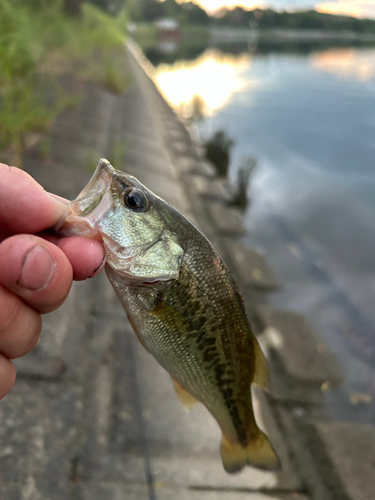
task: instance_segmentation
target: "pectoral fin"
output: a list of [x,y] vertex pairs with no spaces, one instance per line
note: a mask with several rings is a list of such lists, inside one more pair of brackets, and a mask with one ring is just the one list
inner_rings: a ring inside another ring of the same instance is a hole
[[267,361],[262,351],[256,338],[254,336],[253,340],[255,360],[255,370],[254,374],[253,383],[257,385],[263,389],[267,391],[269,390],[269,375],[268,370]]
[[185,410],[189,411],[198,401],[187,391],[172,377],[171,378],[172,382],[177,396],[178,398]]

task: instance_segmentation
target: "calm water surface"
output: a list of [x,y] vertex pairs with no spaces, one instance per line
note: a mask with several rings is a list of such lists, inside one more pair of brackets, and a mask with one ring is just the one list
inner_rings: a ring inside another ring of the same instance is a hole
[[208,137],[218,129],[224,129],[235,141],[231,156],[230,179],[235,182],[237,169],[248,156],[254,157],[258,163],[248,189],[252,202],[245,215],[248,231],[245,241],[263,251],[285,286],[270,298],[275,305],[306,314],[317,328],[320,334],[338,355],[345,370],[345,381],[341,388],[330,390],[331,405],[348,418],[375,421],[375,110],[375,47],[341,47],[289,47],[285,50],[276,46],[266,48],[235,47],[230,49],[206,48],[197,54],[173,57],[173,46],[167,47],[168,56],[155,52],[148,54],[156,65],[155,78],[164,95],[183,117],[192,118],[202,137]]

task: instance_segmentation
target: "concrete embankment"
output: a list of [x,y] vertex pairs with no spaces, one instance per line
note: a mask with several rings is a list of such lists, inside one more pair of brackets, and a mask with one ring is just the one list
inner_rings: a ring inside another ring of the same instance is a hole
[[117,96],[88,84],[82,105],[62,114],[53,126],[49,161],[36,157],[25,158],[25,168],[48,189],[72,199],[91,177],[86,166],[94,167],[97,157],[108,157],[188,216],[204,231],[220,252],[240,285],[256,332],[271,361],[272,392],[268,395],[256,390],[254,403],[257,420],[270,436],[284,465],[280,474],[249,469],[237,476],[228,476],[223,471],[219,454],[220,433],[217,425],[201,405],[187,414],[180,407],[168,375],[139,344],[105,275],[74,286],[68,300],[59,311],[46,316],[41,340],[32,353],[17,362],[19,376],[15,388],[0,404],[0,497],[5,499],[54,500],[66,499],[197,500],[264,500],[275,498],[287,500],[365,500],[372,498],[375,443],[375,432],[371,427],[330,421],[326,414],[323,389],[340,382],[341,374],[334,357],[304,318],[295,314],[270,308],[266,303],[266,293],[280,285],[263,257],[240,243],[240,235],[245,231],[238,212],[226,206],[224,185],[215,178],[214,170],[203,158],[201,148],[162,97],[150,77],[152,68],[136,45],[130,43],[127,56],[133,82],[125,94]]

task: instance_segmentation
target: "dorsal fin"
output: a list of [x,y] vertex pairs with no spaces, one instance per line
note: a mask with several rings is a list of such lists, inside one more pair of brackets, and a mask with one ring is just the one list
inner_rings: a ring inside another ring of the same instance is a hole
[[267,391],[269,390],[269,375],[268,370],[267,361],[262,351],[256,338],[254,336],[253,338],[255,365],[253,383],[257,385],[263,389]]

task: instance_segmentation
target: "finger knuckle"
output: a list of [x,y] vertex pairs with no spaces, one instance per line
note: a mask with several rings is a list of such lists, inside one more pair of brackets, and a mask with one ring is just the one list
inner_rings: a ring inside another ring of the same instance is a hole
[[[5,332],[11,330],[18,321],[22,313],[22,308],[25,305],[17,297],[3,290],[2,305],[0,312],[0,331]],[[4,297],[5,294],[5,301]]]

